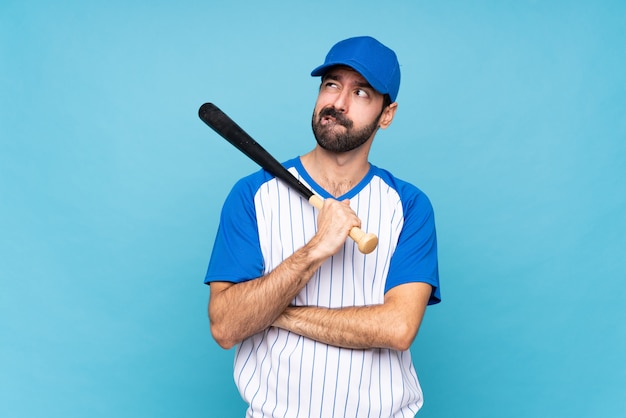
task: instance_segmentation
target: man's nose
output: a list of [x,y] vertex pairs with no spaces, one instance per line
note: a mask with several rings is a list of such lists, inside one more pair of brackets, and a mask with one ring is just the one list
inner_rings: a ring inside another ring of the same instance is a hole
[[347,113],[349,106],[349,95],[348,91],[344,90],[343,89],[336,97],[336,99],[334,103],[334,106],[337,111],[341,113]]

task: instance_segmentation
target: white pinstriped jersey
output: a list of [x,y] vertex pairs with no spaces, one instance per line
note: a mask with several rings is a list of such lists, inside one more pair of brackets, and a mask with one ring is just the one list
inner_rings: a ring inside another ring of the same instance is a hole
[[[386,349],[355,350],[329,346],[284,330],[271,327],[241,342],[235,353],[234,379],[242,397],[249,405],[247,417],[413,417],[422,405],[422,393],[409,350],[402,352]],[[347,240],[342,250],[326,261],[292,302],[295,306],[316,306],[329,307],[362,306],[382,303],[386,290],[404,283],[420,281],[433,285],[430,305],[440,301],[434,216],[429,200],[419,189],[394,177],[387,171],[371,166],[369,173],[354,189],[338,199],[349,198],[353,209],[362,221],[362,229],[377,234],[379,243],[375,251],[367,255],[361,254],[352,240]],[[286,258],[311,239],[316,230],[317,211],[302,197],[262,170],[237,182],[224,204],[218,232],[205,282],[221,281],[240,282],[257,278],[272,271]],[[283,164],[299,179],[324,198],[332,197],[312,180],[297,158]]]

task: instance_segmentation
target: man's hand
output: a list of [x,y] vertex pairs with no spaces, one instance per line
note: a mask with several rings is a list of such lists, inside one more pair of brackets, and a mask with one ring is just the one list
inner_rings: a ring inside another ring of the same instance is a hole
[[361,226],[361,221],[351,207],[348,199],[340,201],[330,198],[324,200],[324,205],[320,211],[318,217],[317,233],[313,238],[308,245],[318,257],[325,259],[337,253],[344,244],[352,228]]

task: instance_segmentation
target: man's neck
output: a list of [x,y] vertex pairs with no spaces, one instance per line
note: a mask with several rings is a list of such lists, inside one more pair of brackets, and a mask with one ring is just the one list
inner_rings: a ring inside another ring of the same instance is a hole
[[336,198],[348,192],[364,178],[368,172],[370,167],[368,160],[368,155],[369,147],[339,154],[326,151],[318,146],[316,148],[301,157],[301,161],[304,167],[314,181]]

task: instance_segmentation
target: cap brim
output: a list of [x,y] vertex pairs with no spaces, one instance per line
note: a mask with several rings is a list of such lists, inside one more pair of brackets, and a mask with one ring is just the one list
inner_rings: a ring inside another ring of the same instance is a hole
[[334,62],[326,63],[322,65],[317,67],[311,72],[311,76],[323,76],[330,68],[338,66],[345,66],[349,67],[353,69],[363,76],[374,89],[378,92],[382,94],[389,94],[388,89],[379,81],[363,67],[359,63],[353,62],[355,63],[342,61],[343,62]]

